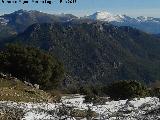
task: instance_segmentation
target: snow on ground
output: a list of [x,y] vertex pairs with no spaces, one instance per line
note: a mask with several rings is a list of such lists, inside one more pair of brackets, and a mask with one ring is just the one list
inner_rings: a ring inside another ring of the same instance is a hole
[[9,21],[9,20],[6,19],[2,17],[0,17],[0,24],[5,25],[7,25]]
[[[157,113],[146,115],[145,114],[149,112],[157,109],[160,110],[160,103],[159,99],[155,97],[137,98],[134,99],[129,101],[129,100],[109,101],[107,102],[103,105],[95,105],[82,102],[84,101],[84,96],[82,95],[69,95],[67,96],[63,96],[61,100],[63,102],[59,103],[17,103],[9,101],[2,101],[1,100],[0,105],[4,104],[8,107],[15,108],[22,108],[25,113],[24,117],[22,120],[48,120],[58,120],[67,117],[69,117],[64,120],[71,120],[70,116],[63,116],[65,115],[59,116],[58,110],[59,112],[60,110],[59,108],[63,105],[69,106],[75,108],[73,109],[86,110],[90,107],[92,111],[94,111],[99,115],[95,117],[98,119],[107,120],[113,120],[117,119],[122,120],[136,120],[140,119],[151,120],[156,120],[160,119],[160,111]],[[85,118],[82,119],[85,120]]]

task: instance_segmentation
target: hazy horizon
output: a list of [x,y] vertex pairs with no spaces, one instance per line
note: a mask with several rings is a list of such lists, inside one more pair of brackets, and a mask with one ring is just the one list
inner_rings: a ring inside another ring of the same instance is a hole
[[47,4],[38,3],[40,4],[31,3],[27,4],[16,3],[18,4],[13,3],[9,4],[5,3],[5,4],[0,1],[0,15],[11,13],[20,9],[29,10],[34,10],[41,11],[47,13],[54,14],[58,14],[62,13],[71,14],[81,17],[82,16],[89,15],[94,13],[97,11],[108,11],[109,13],[116,14],[124,14],[133,17],[143,16],[152,17],[156,17],[160,18],[160,10],[159,5],[160,7],[160,1],[158,0],[150,1],[152,0],[140,0],[142,1],[136,0],[133,1],[129,0],[100,0],[102,1],[96,0],[77,0],[77,3],[73,4],[59,3],[59,0],[55,0],[53,2],[51,5]]
[[[80,11],[77,15],[77,13],[69,12],[62,12],[48,11],[42,11],[34,9],[28,9],[30,10],[26,9],[22,9],[24,10],[31,11],[33,10],[34,12],[34,10],[49,14],[59,15],[60,14],[71,14],[78,17],[83,17],[89,15],[91,15],[99,11],[101,12],[105,12],[103,11],[110,13],[114,15],[126,15],[134,18],[142,16],[149,17],[151,17],[160,18],[160,16],[152,16],[142,15],[140,14],[136,16],[135,15],[131,15],[123,13],[119,13],[113,12],[106,10],[99,10],[91,12],[89,12],[85,14],[81,14]],[[22,10],[20,9],[17,10],[4,13],[1,13],[0,11],[0,14],[1,16],[5,14],[9,14],[19,10]]]

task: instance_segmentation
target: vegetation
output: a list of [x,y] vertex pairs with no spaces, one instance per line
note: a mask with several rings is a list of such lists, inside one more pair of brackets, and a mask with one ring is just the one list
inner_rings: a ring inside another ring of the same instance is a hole
[[106,96],[106,95],[103,90],[103,86],[101,85],[94,85],[96,86],[90,85],[84,85],[80,87],[78,91],[78,93],[85,95],[85,101],[84,102],[96,104],[103,104],[107,101],[101,96]]
[[54,99],[50,94],[45,92],[42,90],[36,89],[35,87],[29,86],[25,84],[21,81],[15,78],[7,77],[9,78],[3,79],[5,78],[0,78],[0,101],[7,101],[24,102],[46,102],[52,99],[53,101]]
[[[41,88],[50,90],[56,87],[60,82],[64,91],[70,93],[80,93],[86,95],[86,98],[89,102],[93,97],[97,101],[96,96],[110,95],[113,91],[111,86],[102,88],[113,81],[126,80],[134,79],[145,83],[149,83],[160,78],[160,47],[160,40],[148,34],[129,27],[116,27],[108,24],[104,24],[100,22],[94,23],[74,23],[34,24],[24,31],[24,32],[6,42],[18,42],[27,45],[33,46],[50,52],[50,54],[43,51],[32,47],[25,47],[15,44],[8,45],[5,50],[1,51],[0,56],[0,71],[6,73],[10,73],[14,76],[24,81],[27,81],[33,84],[39,84]],[[122,92],[121,96],[115,96],[115,99],[126,98],[130,98],[136,96],[145,96],[147,93],[141,84],[127,81],[120,86],[117,86],[117,91]],[[62,64],[54,57],[49,54],[56,55],[63,63],[67,71],[67,76],[61,84],[61,81],[64,76],[64,69]],[[128,94],[124,92],[129,89]],[[136,92],[133,91],[134,88]]]
[[150,95],[156,97],[160,98],[160,88],[152,88],[150,91]]
[[46,23],[63,22],[77,17],[70,14],[68,14],[61,16],[53,15],[45,13],[44,13],[37,11],[31,11],[19,10],[17,11],[16,11],[10,14],[7,14],[0,16],[6,20],[9,20],[6,25],[4,25],[0,23],[0,40],[4,38],[7,38],[15,34],[18,34],[24,31],[26,28],[35,23]]
[[116,100],[125,99],[129,99],[137,97],[144,97],[148,95],[149,95],[148,89],[143,85],[140,83],[136,81],[132,81],[128,80],[129,81],[122,81],[111,83],[105,90],[107,95],[108,94],[111,98],[112,99]]
[[152,83],[151,83],[149,87],[150,87],[150,95],[156,97],[160,98],[160,81],[156,81]]
[[98,23],[69,23],[39,24],[35,24],[31,26],[23,33],[10,40],[10,42],[19,42],[26,45],[30,45],[35,46],[50,52],[58,57],[64,64],[66,69],[73,79],[81,82],[78,84],[100,84],[98,83],[107,84],[115,80],[128,80],[132,79],[136,80],[140,80],[147,84],[155,80],[160,80],[160,47],[160,40],[148,34],[129,27],[116,27],[108,24]]
[[89,106],[87,106],[88,108],[87,110],[83,110],[75,109],[74,106],[68,106],[62,103],[62,105],[58,106],[56,110],[49,110],[46,112],[53,116],[57,115],[59,118],[60,119],[69,119],[67,118],[71,119],[75,118],[76,119],[82,119],[87,118],[87,120],[92,120],[90,119],[95,118],[99,115],[94,111],[93,112]]
[[19,78],[24,81],[27,81],[33,84],[37,84],[40,85],[41,88],[46,89],[52,89],[57,86],[60,81],[63,77],[64,73],[64,69],[62,64],[54,57],[50,55],[49,54],[34,48],[30,47],[26,47],[16,44],[10,44],[6,46],[5,50],[1,51],[0,54],[0,71],[11,74],[16,77]]

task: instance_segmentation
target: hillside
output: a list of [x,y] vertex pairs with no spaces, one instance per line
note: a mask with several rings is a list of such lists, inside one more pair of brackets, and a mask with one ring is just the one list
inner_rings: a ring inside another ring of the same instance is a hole
[[86,83],[97,84],[106,83],[110,82],[114,80],[139,80],[148,83],[152,81],[160,79],[160,39],[156,38],[153,36],[135,29],[128,27],[116,27],[109,24],[105,24],[98,22],[92,23],[71,23],[66,23],[44,24],[35,24],[31,26],[22,33],[15,37],[9,40],[8,42],[18,42],[29,45],[38,47],[46,50],[54,54],[64,63],[65,67],[74,79],[78,80],[82,83]]
[[24,102],[46,102],[52,99],[51,95],[50,94],[45,92],[42,90],[40,90],[37,86],[37,88],[33,85],[29,83],[22,82],[22,81],[14,77],[7,75],[5,75],[1,73],[0,76],[0,101],[7,101]]
[[65,22],[70,20],[73,19],[78,18],[70,14],[66,14],[54,15],[45,13],[38,11],[30,10],[32,11],[20,10],[19,10],[9,14],[5,14],[1,16],[0,17],[0,40],[10,36],[15,35],[24,31],[26,28],[35,23],[46,23],[61,22]]

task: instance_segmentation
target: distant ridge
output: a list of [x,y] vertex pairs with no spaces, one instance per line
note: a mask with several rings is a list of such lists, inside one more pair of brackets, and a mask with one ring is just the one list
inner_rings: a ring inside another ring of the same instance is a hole
[[106,11],[99,11],[95,13],[94,13],[91,15],[84,17],[85,18],[91,19],[94,20],[98,20],[111,23],[111,24],[121,26],[127,26],[134,27],[138,29],[152,34],[156,34],[160,33],[160,18],[149,17],[141,16],[136,18],[130,17],[126,15],[114,15]]
[[69,14],[63,14],[55,15],[49,14],[34,10],[29,11],[20,9],[22,10],[19,10],[9,14],[7,14],[0,16],[0,40],[7,37],[14,35],[15,35],[22,32],[28,27],[33,24],[38,23],[46,23],[63,22],[67,22],[69,21],[77,18],[76,16]]
[[106,22],[117,26],[129,26],[143,31],[152,34],[159,34],[160,32],[160,18],[148,17],[141,16],[136,18],[130,17],[126,15],[114,15],[106,11],[99,11],[91,15],[86,16],[82,17],[77,17],[71,14],[63,14],[65,13],[59,14],[52,14],[40,12],[41,11],[31,10],[29,11],[21,9],[12,13],[0,16],[0,41],[5,38],[18,34],[22,32],[28,27],[36,23],[50,23],[61,22],[84,23],[88,23],[96,21]]

